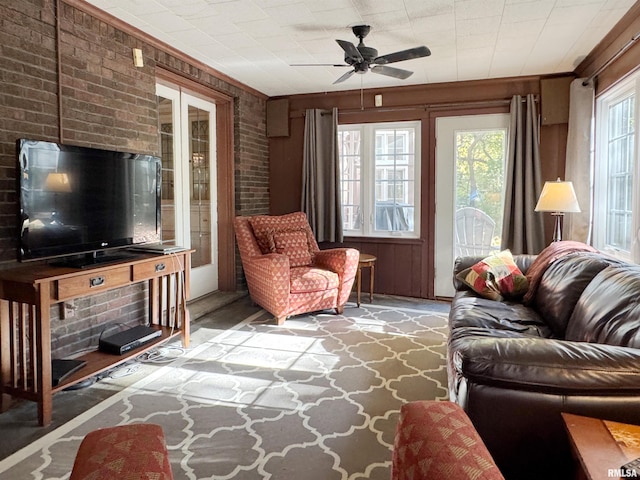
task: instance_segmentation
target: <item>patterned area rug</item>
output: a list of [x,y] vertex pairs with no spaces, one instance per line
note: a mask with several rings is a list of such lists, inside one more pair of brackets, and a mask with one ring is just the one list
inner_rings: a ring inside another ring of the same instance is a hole
[[253,315],[233,328],[196,346],[170,364],[154,367],[149,375],[0,463],[0,479],[68,479],[79,443],[88,432],[98,428],[130,423],[147,422],[160,424],[164,429],[175,479],[255,480],[260,479],[351,480],[361,479],[388,480],[394,432],[400,407],[406,401],[447,398],[446,363],[447,314],[442,307],[430,311],[367,306],[347,308],[344,315],[320,313],[295,317],[277,328],[264,312]]

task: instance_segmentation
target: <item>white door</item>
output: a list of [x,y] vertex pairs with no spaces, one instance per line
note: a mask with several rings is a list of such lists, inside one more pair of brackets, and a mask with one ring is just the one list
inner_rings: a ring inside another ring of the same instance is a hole
[[[455,257],[461,253],[460,242],[464,232],[456,232],[456,213],[461,214],[472,211],[475,217],[485,219],[490,226],[493,221],[492,233],[484,232],[484,237],[488,238],[485,248],[486,253],[499,249],[501,230],[504,193],[504,169],[507,147],[509,119],[509,114],[490,114],[465,116],[439,117],[436,122],[436,195],[435,258],[435,295],[439,297],[451,297],[454,293],[452,273]],[[476,229],[468,235],[481,236]],[[459,222],[459,230],[463,229],[464,222]]]
[[157,95],[159,107],[162,166],[163,170],[162,203],[163,242],[179,245],[196,250],[192,256],[191,285],[191,298],[196,298],[218,290],[218,266],[216,169],[215,104],[193,95],[164,85],[157,85]]

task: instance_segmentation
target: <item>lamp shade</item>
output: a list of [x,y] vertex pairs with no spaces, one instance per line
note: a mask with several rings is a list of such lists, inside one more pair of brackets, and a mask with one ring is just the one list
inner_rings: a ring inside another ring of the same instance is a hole
[[49,173],[46,178],[44,188],[45,191],[60,193],[66,193],[71,192],[71,186],[69,180],[69,176],[65,173]]
[[546,181],[534,211],[563,213],[568,212],[581,212],[575,193],[572,182],[568,181],[561,181],[558,177],[557,181]]

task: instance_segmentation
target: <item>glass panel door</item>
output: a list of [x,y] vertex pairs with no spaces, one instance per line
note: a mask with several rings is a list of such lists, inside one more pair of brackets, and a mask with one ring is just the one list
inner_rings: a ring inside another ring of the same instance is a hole
[[486,255],[500,248],[504,194],[504,167],[506,158],[509,118],[509,114],[471,115],[469,116],[439,117],[436,124],[436,200],[435,279],[434,292],[437,297],[451,297],[454,293],[452,278],[454,259],[461,255]]
[[190,138],[189,139],[189,155],[190,163],[189,167],[190,191],[190,235],[191,245],[196,251],[192,257],[193,268],[212,263],[211,227],[211,218],[210,157],[211,144],[210,137],[209,112],[188,105],[188,113]]
[[217,216],[215,117],[215,104],[176,89],[157,85],[157,96],[160,114],[159,123],[159,132],[163,172],[162,211],[163,242],[180,245],[193,249],[191,279],[191,298],[197,298],[218,289]]
[[168,244],[174,245],[182,243],[176,241],[176,223],[175,225],[176,209],[175,181],[176,177],[175,159],[176,146],[179,142],[174,133],[174,124],[176,120],[173,115],[177,113],[175,108],[176,99],[158,96],[160,149],[162,162],[162,197],[161,209],[162,231],[162,242]]

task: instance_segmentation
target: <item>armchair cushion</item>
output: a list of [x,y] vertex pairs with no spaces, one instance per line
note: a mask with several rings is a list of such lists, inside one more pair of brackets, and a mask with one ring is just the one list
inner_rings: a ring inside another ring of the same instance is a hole
[[312,256],[310,251],[307,232],[303,229],[293,229],[295,230],[272,231],[268,234],[271,252],[282,254],[286,255],[289,259],[291,267],[307,266],[311,264],[312,260]]
[[302,267],[292,268],[290,272],[291,278],[291,293],[301,293],[320,292],[332,289],[337,289],[339,285],[339,277],[337,274],[327,270],[305,266]]
[[272,240],[273,236],[276,232],[280,232],[298,230],[305,230],[311,251],[317,251],[318,248],[310,228],[306,215],[300,211],[292,213],[278,216],[260,215],[248,218],[250,224],[259,247],[263,254],[269,253],[273,253],[272,247],[273,245]]

